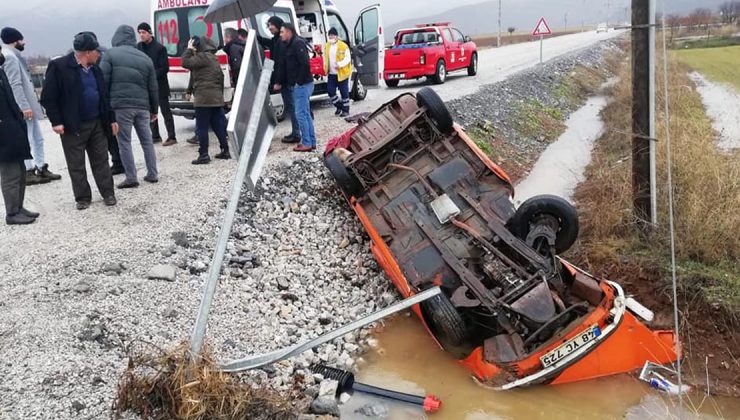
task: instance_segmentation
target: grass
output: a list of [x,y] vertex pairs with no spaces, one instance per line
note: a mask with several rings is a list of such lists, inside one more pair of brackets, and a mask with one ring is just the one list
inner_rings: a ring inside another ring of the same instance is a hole
[[545,106],[537,99],[530,98],[522,101],[517,107],[513,119],[513,124],[523,136],[536,139],[543,139],[548,142],[555,140],[564,129],[562,112],[558,108]]
[[675,56],[695,70],[703,74],[710,79],[716,82],[730,84],[740,91],[740,45],[727,47],[698,49],[678,50],[674,52]]
[[[740,211],[740,157],[719,152],[715,146],[714,132],[697,92],[685,87],[693,85],[687,76],[688,67],[674,59],[670,60],[669,92],[674,171],[674,206],[677,254],[679,265],[679,276],[684,290],[698,291],[709,305],[737,321],[740,309]],[[636,221],[632,213],[631,164],[631,84],[629,63],[625,63],[621,71],[621,82],[611,89],[614,99],[602,113],[609,131],[596,143],[593,163],[586,170],[586,180],[575,192],[582,219],[581,256],[589,262],[602,267],[619,266],[622,259],[642,260],[647,269],[653,269],[652,264],[658,264],[664,282],[669,269],[665,147],[665,128],[660,117],[657,129],[658,145],[659,226],[651,238],[642,238],[635,228]],[[657,109],[662,110],[664,96],[659,88]]]

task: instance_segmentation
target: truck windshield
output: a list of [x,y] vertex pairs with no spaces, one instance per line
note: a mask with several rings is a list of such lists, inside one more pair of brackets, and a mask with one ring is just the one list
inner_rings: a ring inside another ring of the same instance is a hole
[[219,24],[209,23],[205,22],[203,17],[207,8],[205,7],[188,7],[157,11],[154,14],[154,30],[156,39],[166,48],[169,56],[181,56],[187,46],[188,41],[192,36],[206,37],[211,38],[218,45],[222,45],[221,29]]
[[435,30],[421,29],[423,30],[408,31],[400,33],[397,37],[397,45],[406,45],[426,43],[431,43],[438,42],[438,35]]

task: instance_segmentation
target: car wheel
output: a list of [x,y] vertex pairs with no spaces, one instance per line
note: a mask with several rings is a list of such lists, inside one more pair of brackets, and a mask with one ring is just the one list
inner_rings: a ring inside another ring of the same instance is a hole
[[385,80],[385,83],[387,87],[393,88],[397,87],[399,84],[399,80]]
[[551,195],[540,195],[528,199],[520,206],[507,224],[510,231],[519,238],[526,241],[531,231],[539,225],[545,225],[551,228],[555,234],[555,242],[554,246],[555,252],[559,254],[565,252],[574,244],[579,232],[579,225],[577,212],[574,206],[562,198]]
[[361,195],[364,189],[363,186],[356,176],[347,168],[337,155],[337,151],[336,150],[324,158],[325,165],[337,183],[343,193],[348,199],[353,196],[357,197]]
[[433,82],[436,84],[442,84],[445,82],[447,75],[446,65],[444,61],[443,60],[439,60],[437,64],[435,73],[433,77]]
[[448,350],[452,347],[459,347],[463,345],[468,337],[468,329],[462,317],[446,295],[440,294],[421,303],[421,308],[430,329],[439,342]]
[[468,75],[470,76],[474,76],[477,74],[478,70],[478,58],[477,53],[474,53],[471,58],[471,61],[469,66],[467,70]]
[[440,130],[445,133],[450,133],[453,129],[453,119],[449,111],[442,100],[434,90],[428,87],[424,87],[417,92],[416,96],[418,105],[426,108],[430,117],[436,124]]
[[355,76],[354,81],[350,95],[352,100],[357,101],[362,101],[366,98],[367,94],[367,90],[360,80],[359,76]]
[[285,111],[285,107],[283,106],[279,106],[281,107],[277,107],[273,108],[275,113],[275,116],[278,122],[282,122],[286,118]]

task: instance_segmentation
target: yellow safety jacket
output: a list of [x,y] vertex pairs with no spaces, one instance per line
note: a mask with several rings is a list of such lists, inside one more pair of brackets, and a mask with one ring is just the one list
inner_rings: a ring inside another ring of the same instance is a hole
[[[352,73],[351,53],[348,45],[341,40],[338,40],[336,44],[337,51],[336,52],[336,62],[340,65],[337,70],[337,77],[340,82],[349,78]],[[329,76],[329,66],[330,60],[329,56],[332,45],[331,43],[327,42],[324,51],[324,66],[325,74]],[[347,64],[342,66],[345,61]]]

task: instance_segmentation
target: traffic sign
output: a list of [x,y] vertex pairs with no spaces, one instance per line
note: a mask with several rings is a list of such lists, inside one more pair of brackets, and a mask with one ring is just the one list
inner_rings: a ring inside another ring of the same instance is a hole
[[545,17],[541,17],[532,33],[533,36],[544,35],[551,35],[552,33],[547,23],[544,18]]

